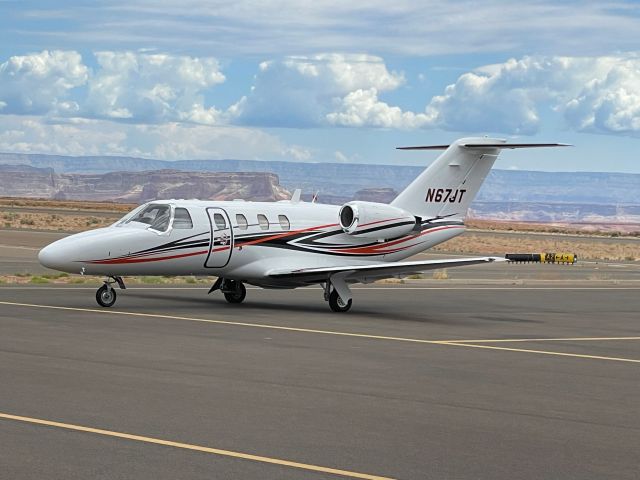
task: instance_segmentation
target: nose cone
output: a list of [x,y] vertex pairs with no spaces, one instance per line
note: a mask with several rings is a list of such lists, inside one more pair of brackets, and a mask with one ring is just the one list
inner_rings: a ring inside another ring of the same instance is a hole
[[66,271],[68,268],[68,259],[66,257],[64,250],[66,250],[63,246],[58,244],[60,242],[55,242],[40,250],[38,254],[38,260],[41,265],[47,268],[62,271]]
[[38,255],[38,259],[41,265],[48,268],[69,273],[80,273],[83,266],[83,260],[91,257],[91,253],[87,249],[94,243],[92,240],[100,236],[103,229],[99,229],[69,236],[51,243],[39,251]]

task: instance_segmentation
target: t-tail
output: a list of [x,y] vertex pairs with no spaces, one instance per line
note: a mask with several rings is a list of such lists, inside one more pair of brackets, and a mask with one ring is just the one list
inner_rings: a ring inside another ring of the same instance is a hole
[[509,144],[503,139],[483,138],[462,138],[449,145],[441,145],[410,147],[397,147],[402,150],[446,150],[431,164],[404,190],[391,202],[392,206],[400,208],[424,220],[448,217],[463,220],[471,204],[502,149],[568,146],[564,144]]

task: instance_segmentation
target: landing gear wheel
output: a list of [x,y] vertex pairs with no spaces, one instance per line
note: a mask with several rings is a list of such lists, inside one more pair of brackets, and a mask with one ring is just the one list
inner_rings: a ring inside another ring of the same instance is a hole
[[329,300],[329,305],[332,311],[337,312],[345,312],[351,308],[352,302],[351,298],[346,304],[340,297],[337,291],[335,289],[330,293]]
[[226,300],[230,303],[234,304],[238,304],[243,302],[246,296],[246,288],[242,282],[228,280],[225,287],[229,289],[223,293]]
[[98,289],[96,293],[96,300],[99,305],[103,307],[110,307],[114,305],[116,301],[116,293],[115,289],[111,288],[106,286],[108,285],[104,285]]

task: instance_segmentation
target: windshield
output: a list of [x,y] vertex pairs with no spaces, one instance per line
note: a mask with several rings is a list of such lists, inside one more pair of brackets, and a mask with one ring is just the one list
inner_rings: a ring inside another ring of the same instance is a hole
[[149,225],[150,228],[160,232],[164,232],[168,230],[170,222],[171,213],[171,209],[170,205],[162,204],[150,204],[138,212],[125,222],[126,225],[132,222],[137,222]]

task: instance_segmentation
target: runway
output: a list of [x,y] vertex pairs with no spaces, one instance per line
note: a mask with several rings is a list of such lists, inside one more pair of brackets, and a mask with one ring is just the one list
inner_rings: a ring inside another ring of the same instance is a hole
[[346,315],[330,314],[318,288],[273,292],[250,288],[245,305],[232,305],[200,288],[136,288],[121,292],[113,310],[96,307],[93,287],[0,287],[0,461],[5,478],[106,478],[272,479],[359,478],[441,479],[638,478],[640,436],[640,333],[638,313],[640,287],[633,281],[611,284],[573,280],[562,283],[508,284],[433,282],[423,285],[384,285],[354,289],[354,309]]

